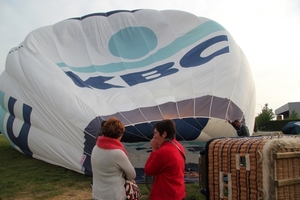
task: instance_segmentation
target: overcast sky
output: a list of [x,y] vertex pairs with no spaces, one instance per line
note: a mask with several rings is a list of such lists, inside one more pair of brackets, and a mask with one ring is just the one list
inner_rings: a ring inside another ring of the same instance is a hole
[[244,52],[250,64],[256,87],[256,115],[260,112],[265,103],[269,103],[269,108],[276,109],[289,102],[300,102],[300,0],[294,0],[188,0],[76,0],[45,1],[41,0],[0,0],[0,74],[5,70],[5,63],[8,52],[14,47],[19,45],[31,31],[44,26],[51,25],[68,18],[77,17],[96,12],[105,12],[115,10],[154,9],[160,10],[173,9],[186,11],[201,17],[207,17],[219,23],[227,29]]

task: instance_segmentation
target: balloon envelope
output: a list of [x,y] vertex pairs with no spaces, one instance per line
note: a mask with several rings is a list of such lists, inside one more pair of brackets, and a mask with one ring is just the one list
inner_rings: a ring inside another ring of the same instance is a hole
[[300,134],[300,122],[298,121],[290,121],[292,122],[288,122],[282,129],[282,133],[287,134]]
[[[126,130],[122,139],[131,156],[138,155],[133,160],[136,166],[143,165],[144,158],[138,156],[146,155],[150,150],[148,142],[153,136],[153,126],[157,121],[167,118],[174,119],[177,129],[177,139],[185,144],[188,152],[192,151],[198,157],[192,149],[211,138],[236,136],[235,130],[226,120],[243,119],[251,132],[254,124],[255,96],[255,88],[250,68],[247,59],[228,31],[215,21],[186,12],[173,10],[140,10],[128,11],[124,10],[105,13],[96,13],[77,18],[64,20],[53,25],[40,28],[31,32],[20,45],[12,49],[7,56],[5,70],[0,77],[0,109],[1,131],[14,148],[30,156],[83,173],[91,174],[90,156],[101,121],[113,116],[117,117],[124,123]],[[191,162],[199,162],[194,157]]]

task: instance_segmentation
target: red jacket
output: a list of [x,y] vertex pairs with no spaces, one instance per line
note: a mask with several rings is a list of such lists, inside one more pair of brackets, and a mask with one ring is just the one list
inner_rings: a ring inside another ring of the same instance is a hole
[[[170,142],[164,142],[159,149],[154,152],[150,153],[148,160],[146,162],[144,170],[147,175],[155,175],[154,180],[150,194],[150,200],[182,200],[186,195],[185,184],[184,179],[185,165],[185,161],[182,155],[175,145]],[[185,155],[183,146],[177,141],[174,138],[173,142],[176,143]]]

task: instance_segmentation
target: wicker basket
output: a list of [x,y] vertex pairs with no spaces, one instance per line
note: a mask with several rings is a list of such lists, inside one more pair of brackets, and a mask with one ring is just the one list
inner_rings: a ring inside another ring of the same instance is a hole
[[208,199],[228,199],[239,200],[266,199],[300,199],[300,138],[295,136],[260,136],[258,137],[226,138],[214,139],[208,142],[206,146],[205,153],[201,155],[199,161],[201,160],[200,171],[202,190],[203,188]]

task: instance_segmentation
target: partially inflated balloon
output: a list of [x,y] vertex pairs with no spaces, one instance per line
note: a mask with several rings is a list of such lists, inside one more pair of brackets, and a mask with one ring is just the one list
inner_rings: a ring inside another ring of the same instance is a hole
[[153,10],[136,10],[132,11],[116,11],[105,13],[98,13],[62,21],[53,25],[40,28],[31,32],[19,46],[11,50],[7,57],[6,68],[0,78],[0,110],[1,131],[14,148],[32,157],[86,174],[91,174],[90,156],[101,121],[113,116],[118,117],[125,125],[126,129],[122,140],[131,153],[136,155],[136,166],[143,165],[143,158],[137,157],[150,151],[148,142],[153,136],[153,126],[157,121],[167,118],[174,119],[177,129],[177,139],[184,143],[187,149],[211,138],[236,136],[235,130],[226,120],[242,119],[253,131],[255,103],[255,89],[251,71],[245,56],[230,34],[219,24],[214,21],[185,12],[172,10],[157,11]]

